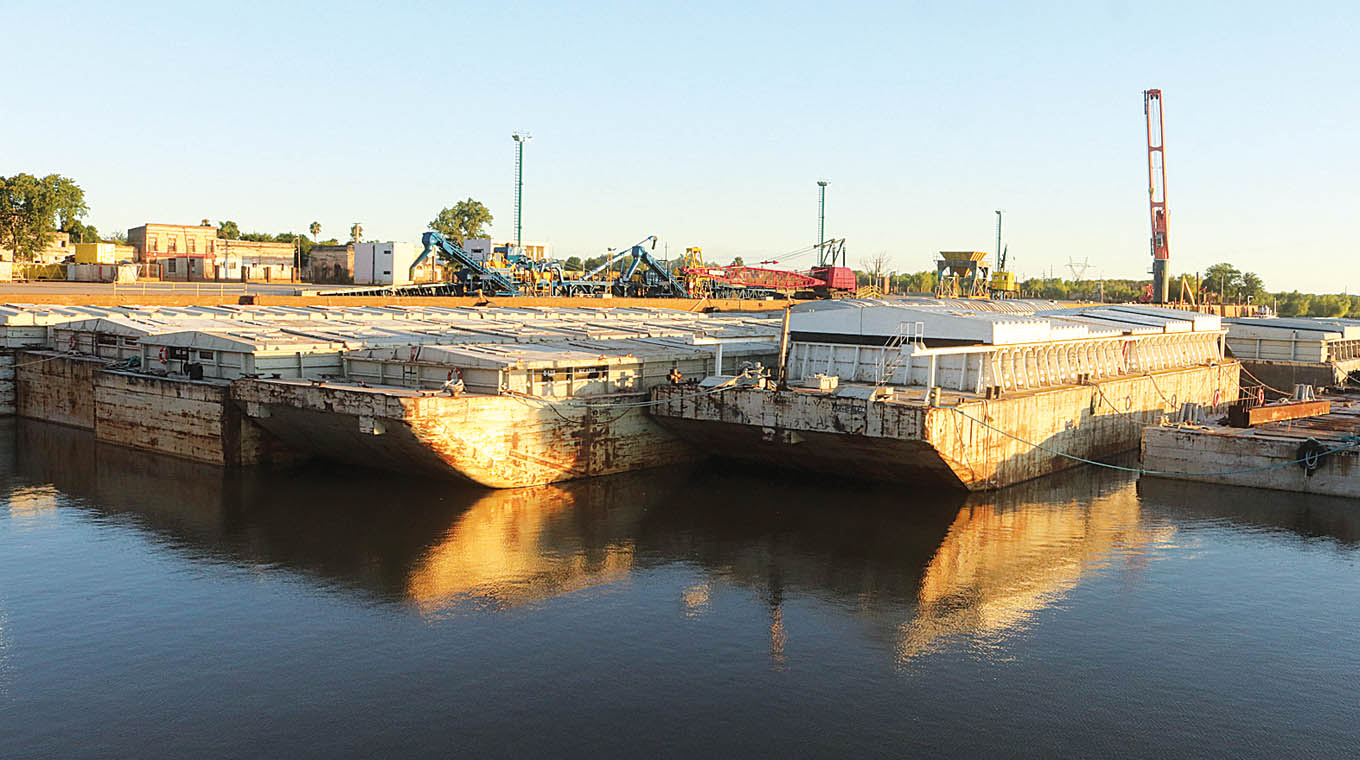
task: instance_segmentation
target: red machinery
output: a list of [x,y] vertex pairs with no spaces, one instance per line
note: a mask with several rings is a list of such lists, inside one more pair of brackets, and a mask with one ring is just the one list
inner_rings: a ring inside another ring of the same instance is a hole
[[852,269],[844,266],[823,266],[813,268],[809,273],[811,277],[822,281],[831,292],[855,292],[858,286],[856,275]]
[[[724,266],[712,265],[704,262],[700,248],[690,248],[685,251],[683,274],[687,291],[691,297],[712,297],[759,298],[778,294],[808,298],[831,298],[855,294],[858,284],[854,271],[847,266],[834,266],[837,257],[844,258],[844,239],[830,241],[789,254],[785,258],[795,257],[816,251],[819,255],[819,264],[806,271],[798,271],[732,264]],[[779,263],[772,260],[760,264],[774,264]]]
[[691,283],[691,295],[709,294],[730,297],[758,297],[778,293],[789,295],[802,294],[824,298],[853,294],[858,286],[854,271],[846,267],[823,266],[804,272],[737,265],[686,267],[683,271],[687,281]]

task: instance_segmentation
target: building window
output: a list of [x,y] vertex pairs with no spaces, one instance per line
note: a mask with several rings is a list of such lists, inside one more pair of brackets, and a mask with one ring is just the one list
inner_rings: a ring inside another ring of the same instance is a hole
[[168,252],[173,253],[177,252],[177,239],[173,236],[168,239]]
[[196,250],[196,239],[191,237],[187,239],[187,252],[193,254]]
[[210,351],[199,351],[198,356],[199,360],[204,361],[213,361],[215,357],[214,352]]
[[169,260],[167,263],[167,272],[172,273],[176,273],[176,262],[173,260]]
[[149,251],[158,251],[158,242],[157,237],[153,235],[148,238],[148,242],[147,246]]

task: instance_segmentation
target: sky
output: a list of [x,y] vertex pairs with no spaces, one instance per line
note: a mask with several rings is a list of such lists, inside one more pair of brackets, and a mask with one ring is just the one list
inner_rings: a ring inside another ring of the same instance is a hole
[[883,251],[894,271],[931,270],[938,250],[994,250],[996,209],[1003,209],[1011,265],[1022,277],[1069,273],[1068,262],[1089,262],[1088,277],[1141,278],[1150,266],[1143,89],[1163,90],[1172,273],[1196,272],[1222,260],[1263,276],[1269,289],[1335,292],[1360,288],[1356,225],[1360,170],[1360,49],[1354,10],[1340,3],[742,3],[100,3],[0,2],[8,75],[0,79],[0,175],[62,173],[85,188],[91,223],[106,233],[150,222],[237,221],[243,231],[303,231],[316,219],[324,237],[344,237],[357,220],[370,240],[417,240],[440,209],[470,196],[491,208],[496,236],[513,238],[514,132],[529,131],[524,173],[524,239],[550,241],[558,257],[594,255],[656,234],[670,256],[697,245],[712,259],[776,260],[817,240],[817,179],[828,179],[826,235],[845,239],[852,267]]

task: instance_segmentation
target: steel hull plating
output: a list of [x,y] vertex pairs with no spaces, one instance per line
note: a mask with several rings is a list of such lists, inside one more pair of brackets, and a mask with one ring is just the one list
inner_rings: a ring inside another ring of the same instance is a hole
[[[1235,363],[1177,369],[1015,394],[995,400],[970,399],[951,406],[844,398],[822,393],[737,390],[676,400],[652,409],[657,420],[708,453],[865,479],[905,481],[977,490],[1007,486],[1079,464],[1075,458],[1097,459],[1136,449],[1143,426],[1202,414],[1204,410],[1237,395],[1239,366]],[[657,400],[685,396],[684,391],[663,387],[654,390]]]
[[233,397],[251,419],[293,448],[332,459],[387,469],[458,476],[495,489],[531,486],[665,465],[694,456],[691,448],[654,422],[641,407],[589,407],[539,401],[512,396],[466,395],[455,397],[389,389],[367,389],[271,381],[239,381],[233,384]]

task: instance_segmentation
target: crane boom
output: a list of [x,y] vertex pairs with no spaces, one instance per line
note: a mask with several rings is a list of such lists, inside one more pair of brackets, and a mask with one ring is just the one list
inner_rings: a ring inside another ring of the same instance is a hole
[[1160,304],[1167,302],[1169,294],[1169,247],[1167,221],[1166,182],[1164,156],[1162,93],[1160,89],[1144,90],[1145,119],[1147,132],[1149,205],[1151,229],[1151,252],[1153,259],[1152,280],[1153,302]]

